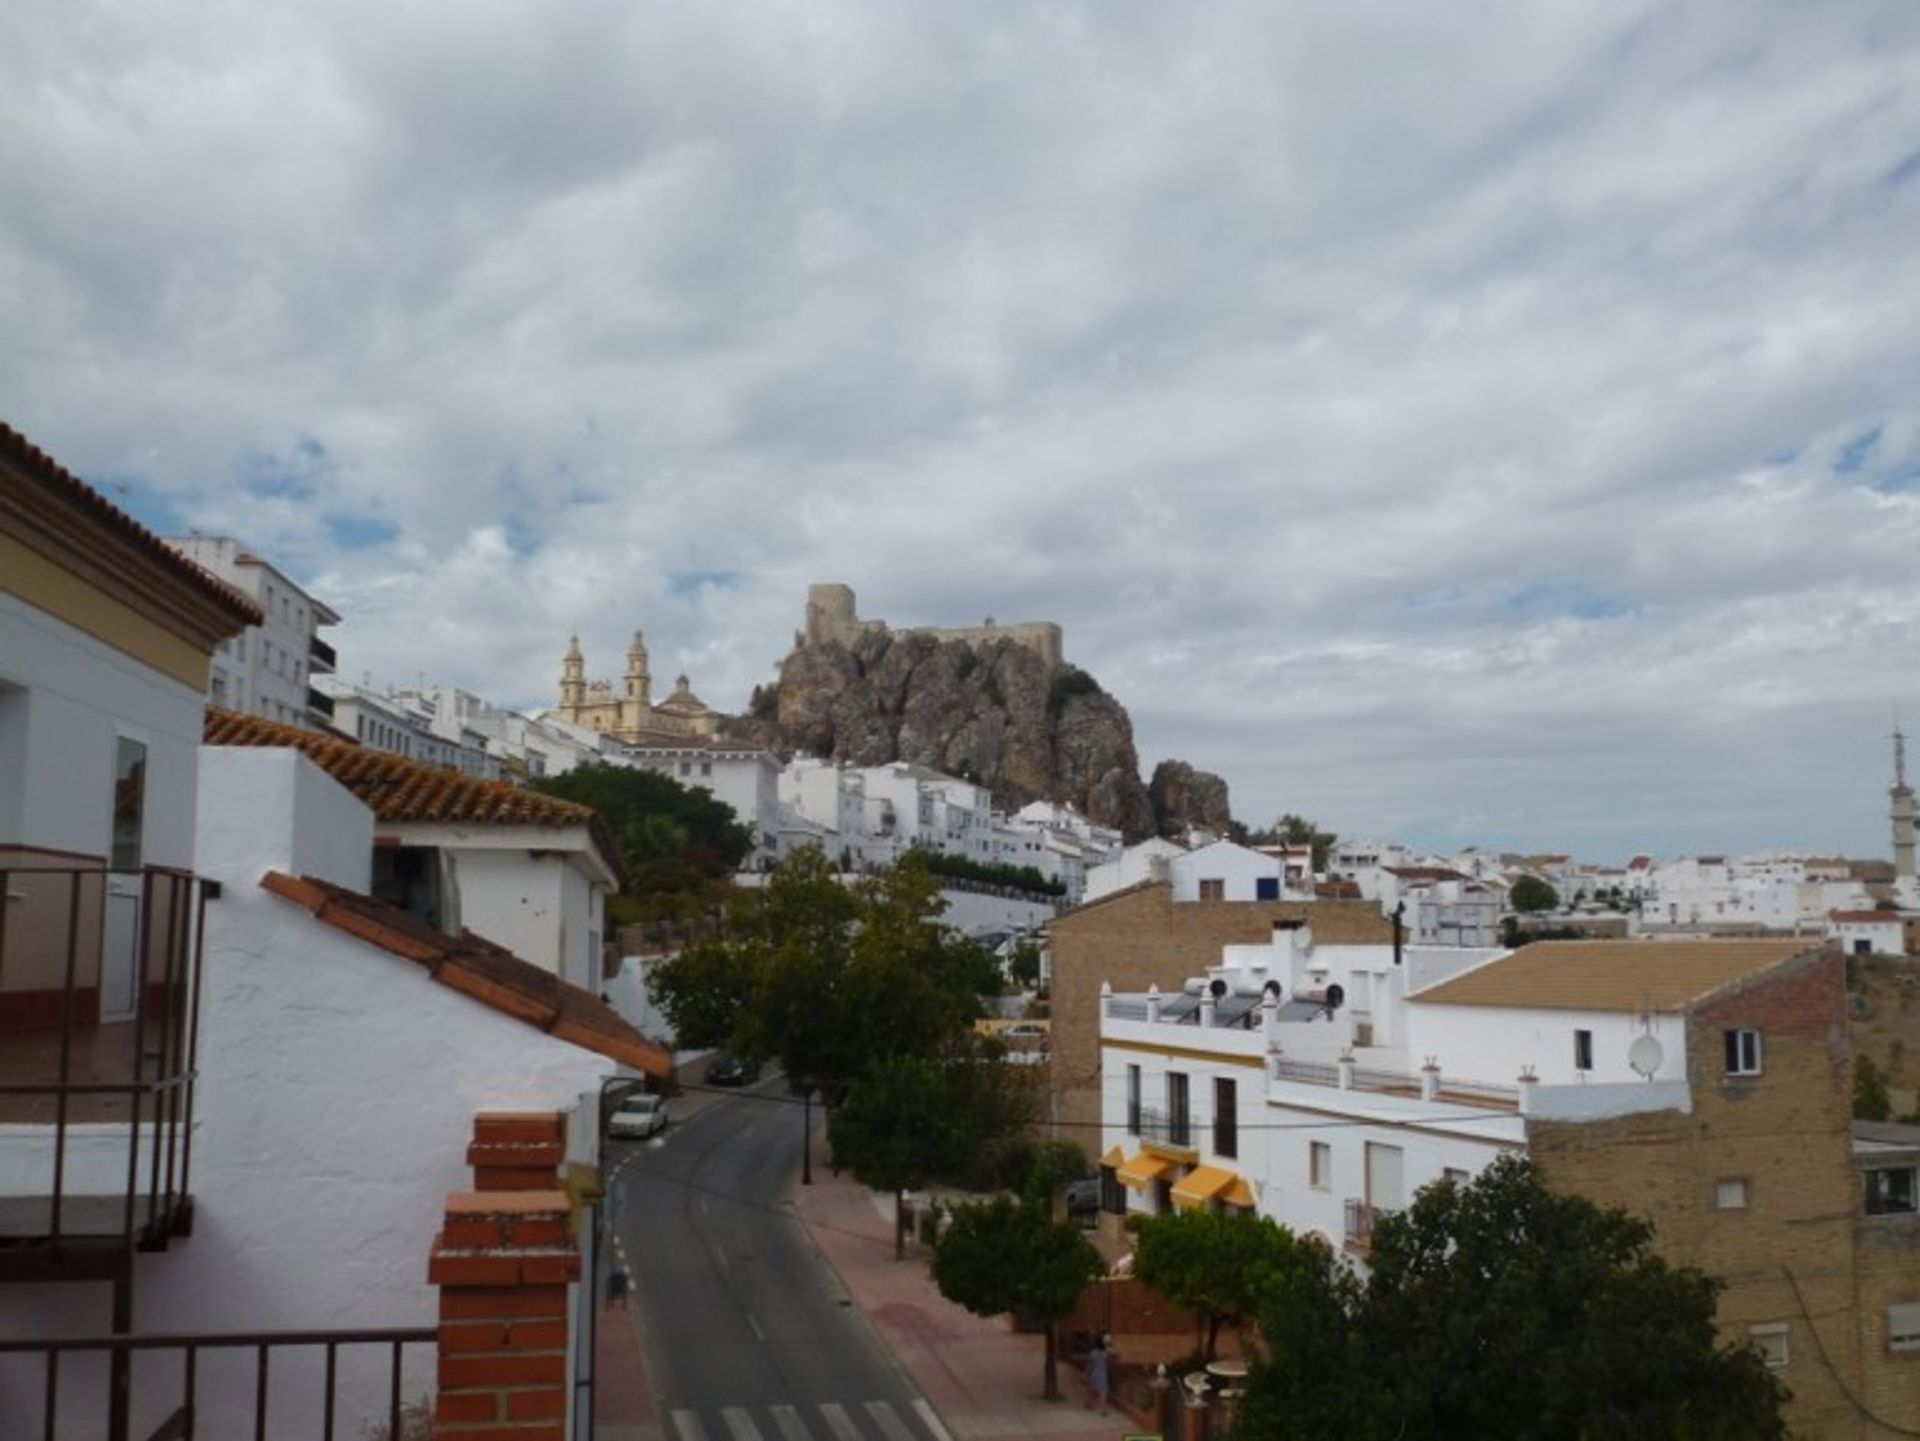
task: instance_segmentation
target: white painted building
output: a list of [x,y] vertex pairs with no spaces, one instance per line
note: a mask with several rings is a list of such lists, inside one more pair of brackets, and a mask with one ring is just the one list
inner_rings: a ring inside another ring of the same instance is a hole
[[1268,946],[1227,946],[1218,965],[1174,995],[1103,996],[1103,1157],[1125,1188],[1127,1210],[1236,1204],[1363,1255],[1375,1215],[1403,1207],[1420,1187],[1450,1177],[1471,1177],[1504,1151],[1525,1152],[1531,1120],[1575,1121],[1690,1107],[1686,1032],[1693,1004],[1806,951],[1804,942],[1542,943],[1508,954],[1453,948],[1408,948],[1397,966],[1389,946],[1316,946],[1306,927],[1283,926]]
[[274,566],[231,537],[195,536],[170,539],[165,543],[252,600],[262,613],[262,621],[222,644],[214,656],[207,695],[211,704],[289,724],[321,729],[332,721],[327,695],[313,684],[315,678],[332,674],[337,660],[332,646],[319,635],[320,628],[337,624],[341,617]]
[[1106,861],[1087,870],[1083,903],[1150,880],[1167,878],[1172,859],[1186,853],[1185,848],[1174,841],[1159,837],[1153,837],[1127,847]]
[[1221,840],[1168,858],[1168,872],[1174,902],[1279,900],[1286,898],[1282,858],[1226,840]]
[[1898,912],[1875,910],[1834,910],[1829,913],[1826,934],[1829,940],[1848,955],[1904,955],[1906,951],[1903,917]]

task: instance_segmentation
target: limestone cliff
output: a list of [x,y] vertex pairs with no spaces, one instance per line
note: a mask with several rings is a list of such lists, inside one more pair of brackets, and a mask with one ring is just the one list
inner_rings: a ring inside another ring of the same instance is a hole
[[[1000,807],[1011,810],[1039,798],[1071,803],[1092,820],[1119,828],[1131,842],[1156,832],[1157,816],[1140,772],[1129,715],[1086,671],[1050,660],[1014,640],[948,640],[924,632],[873,630],[853,637],[800,644],[782,662],[776,684],[756,690],[750,715],[732,724],[730,733],[785,752],[809,753],[863,766],[905,760],[986,784]],[[1185,769],[1189,791],[1206,774]],[[1219,785],[1218,808],[1225,810],[1225,786]]]
[[1225,836],[1231,820],[1228,787],[1224,779],[1213,773],[1197,770],[1185,761],[1163,760],[1155,769],[1148,789],[1158,833],[1178,837],[1194,826]]

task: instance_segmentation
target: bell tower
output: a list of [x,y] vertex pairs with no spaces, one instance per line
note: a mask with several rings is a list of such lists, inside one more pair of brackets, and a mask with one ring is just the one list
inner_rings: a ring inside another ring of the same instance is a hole
[[577,635],[571,637],[564,659],[559,692],[559,709],[563,720],[580,724],[586,689],[583,658]]
[[1894,748],[1894,782],[1890,789],[1893,860],[1897,879],[1912,878],[1915,874],[1915,827],[1916,807],[1914,791],[1908,784],[1905,772],[1905,738],[1903,732],[1897,728],[1893,734]]
[[635,736],[644,729],[651,709],[649,660],[643,632],[636,629],[627,653],[624,695],[620,704],[620,730]]

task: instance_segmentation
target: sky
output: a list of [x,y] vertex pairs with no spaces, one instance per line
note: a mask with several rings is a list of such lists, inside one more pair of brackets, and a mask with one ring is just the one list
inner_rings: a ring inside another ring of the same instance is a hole
[[738,709],[788,649],[810,581],[853,585],[863,612],[903,625],[1058,620],[1069,654],[1130,708],[1144,768],[1172,756],[1226,776],[1241,819],[1298,811],[1337,831],[1423,846],[1569,850],[1586,858],[1779,849],[1885,855],[1891,729],[1920,723],[1920,6],[1531,0],[1450,4],[832,0],[60,3],[13,13],[0,68],[0,416],[157,529],[236,535],[336,607],[343,677],[454,683],[506,703],[551,704],[567,636],[579,633],[592,675],[617,675],[629,633],[644,627],[660,682],[684,670],[710,705]]

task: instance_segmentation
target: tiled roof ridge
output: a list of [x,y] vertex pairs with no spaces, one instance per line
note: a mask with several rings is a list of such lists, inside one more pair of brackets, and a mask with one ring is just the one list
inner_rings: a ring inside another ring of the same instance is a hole
[[[369,805],[378,817],[389,820],[446,819],[501,821],[496,813],[506,807],[521,813],[503,819],[508,823],[555,826],[594,823],[602,818],[592,807],[500,781],[481,779],[450,768],[437,768],[351,740],[209,705],[203,725],[203,742],[210,745],[279,746],[300,749]],[[420,784],[433,786],[443,800],[467,803],[457,814],[445,816],[412,814],[398,804],[394,778],[410,776]],[[610,860],[618,860],[609,836],[602,836]]]
[[597,996],[520,957],[501,945],[467,930],[450,938],[391,904],[317,878],[269,871],[259,881],[264,889],[307,910],[319,922],[423,967],[433,980],[561,1040],[605,1056],[660,1080],[670,1076],[671,1058]]
[[188,581],[214,596],[220,603],[251,618],[251,624],[262,624],[266,617],[258,604],[205,568],[166,544],[165,540],[111,502],[106,497],[10,425],[0,421],[0,448],[22,468],[66,491],[71,498]]

